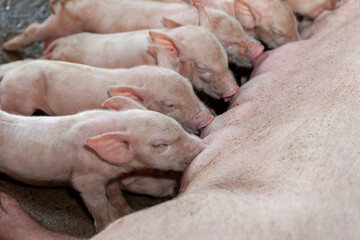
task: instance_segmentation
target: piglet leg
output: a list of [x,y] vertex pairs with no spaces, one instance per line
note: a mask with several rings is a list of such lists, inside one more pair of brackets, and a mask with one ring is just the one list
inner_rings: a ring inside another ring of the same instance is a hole
[[119,180],[116,180],[107,185],[106,190],[107,195],[108,199],[108,204],[109,214],[112,222],[121,217],[133,212],[133,211],[126,201],[122,194]]
[[5,194],[1,192],[0,197],[0,239],[13,240],[33,239],[62,240],[75,240],[79,238],[72,237],[68,235],[56,233],[51,231],[47,229],[29,215],[20,205],[16,200]]
[[74,188],[79,191],[82,198],[89,211],[93,217],[95,228],[97,233],[104,229],[107,225],[111,223],[111,221],[108,209],[108,203],[106,195],[105,184],[101,183],[103,179],[94,177],[95,176],[88,176],[90,177],[78,178],[74,183]]
[[59,16],[55,15],[51,15],[48,19],[41,24],[34,23],[28,26],[24,32],[12,39],[3,44],[3,49],[7,51],[15,51],[21,47],[34,42],[44,40],[50,39],[57,38],[74,33],[81,32],[82,30],[81,24],[77,24],[72,18],[65,14],[66,15]]

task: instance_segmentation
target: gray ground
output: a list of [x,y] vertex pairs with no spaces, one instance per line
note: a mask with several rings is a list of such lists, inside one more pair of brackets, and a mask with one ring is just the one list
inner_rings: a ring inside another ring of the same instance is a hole
[[[62,232],[81,237],[89,237],[94,234],[94,230],[91,217],[82,203],[78,193],[68,188],[43,188],[30,186],[14,181],[0,173],[0,191],[8,194],[18,200],[25,209],[33,216],[49,228],[58,232]],[[22,32],[31,22],[41,22],[49,15],[48,4],[49,0],[0,0],[0,46],[7,40]],[[40,56],[42,52],[41,44],[37,43],[30,46],[25,47],[14,53],[10,53],[0,50],[0,64],[1,64],[25,58],[32,58]],[[136,210],[142,209],[162,202],[165,199],[158,199],[131,194],[126,194],[125,196],[131,206]],[[21,149],[16,150],[21,151]]]

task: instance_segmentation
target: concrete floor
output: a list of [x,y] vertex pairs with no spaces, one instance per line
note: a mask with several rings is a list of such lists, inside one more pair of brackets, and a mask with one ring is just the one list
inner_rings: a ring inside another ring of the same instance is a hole
[[[17,182],[0,173],[0,192],[4,192],[18,200],[23,207],[35,218],[48,228],[58,232],[61,232],[80,237],[91,237],[95,233],[91,216],[87,211],[80,198],[77,192],[69,188],[47,188],[30,186]],[[22,32],[29,24],[36,21],[41,22],[49,15],[48,0],[0,0],[0,46],[7,40]],[[42,52],[41,43],[36,43],[29,46],[25,47],[14,53],[8,53],[0,50],[0,64],[1,64],[25,58],[34,58],[40,56]],[[133,194],[129,194],[125,193],[125,197],[130,205],[135,210],[139,210],[160,203],[166,199],[159,199]]]

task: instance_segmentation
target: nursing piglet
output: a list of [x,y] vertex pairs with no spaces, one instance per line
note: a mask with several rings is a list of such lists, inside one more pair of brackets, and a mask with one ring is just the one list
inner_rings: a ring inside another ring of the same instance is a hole
[[298,41],[300,38],[297,29],[297,21],[294,15],[288,6],[280,0],[216,0],[212,1],[206,0],[191,0],[194,2],[202,4],[205,6],[221,9],[232,16],[236,17],[248,34],[261,40],[270,48],[275,48],[280,46],[289,42]]
[[283,0],[294,12],[306,17],[313,18],[317,17],[317,16],[325,10],[333,10],[336,6],[339,1],[340,0],[306,0],[308,1],[300,0]]
[[183,171],[186,167],[206,146],[200,139],[185,132],[176,121],[159,113],[144,110],[110,111],[86,111],[75,115],[61,117],[24,117],[13,115],[0,111],[0,171],[15,179],[29,184],[40,185],[69,184],[79,192],[95,221],[96,230],[100,231],[111,222],[130,211],[120,191],[118,178],[125,173],[144,168],[155,168],[163,170]]
[[[245,67],[251,67],[254,60],[257,57],[263,52],[264,46],[253,38],[248,36],[245,32],[242,26],[235,18],[231,17],[222,11],[210,8],[204,8],[201,4],[194,3],[195,8],[192,8],[187,11],[180,12],[178,11],[171,15],[165,15],[162,21],[167,27],[172,28],[178,27],[184,25],[197,25],[202,26],[210,30],[218,39],[225,49],[229,59],[229,62]],[[194,11],[196,7],[198,14]]]
[[[105,69],[70,63],[45,60],[33,60],[5,73],[0,79],[0,101],[1,109],[10,113],[25,115],[32,115],[36,110],[40,110],[49,115],[55,116],[75,114],[81,111],[101,108],[103,102],[109,98],[108,91],[114,96],[122,96],[131,98],[150,110],[157,111],[175,119],[189,132],[196,133],[210,123],[213,117],[195,94],[189,81],[174,71],[165,68],[154,66],[141,66],[129,69]],[[106,105],[111,104],[107,101]]]
[[152,170],[146,175],[136,174],[133,176],[128,176],[121,179],[120,180],[121,185],[121,189],[134,193],[143,194],[156,197],[174,197],[177,193],[179,188],[179,184],[180,174],[172,172],[171,174],[167,172],[163,172],[159,175]]
[[184,26],[168,30],[169,29],[112,34],[97,34],[85,33],[77,34],[56,40],[45,51],[43,58],[54,60],[59,60],[80,63],[99,67],[110,68],[128,68],[141,65],[158,65],[173,69],[190,80],[195,88],[206,93],[216,99],[223,98],[229,101],[239,88],[230,72],[229,74],[227,56],[225,50],[215,36],[205,28],[197,26]]

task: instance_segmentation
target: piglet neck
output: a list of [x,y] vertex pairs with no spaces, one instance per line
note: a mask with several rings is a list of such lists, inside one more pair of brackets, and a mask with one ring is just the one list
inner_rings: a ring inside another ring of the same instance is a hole
[[183,62],[181,62],[179,73],[184,77],[187,78],[191,81],[192,79],[192,72],[191,65],[187,63]]

